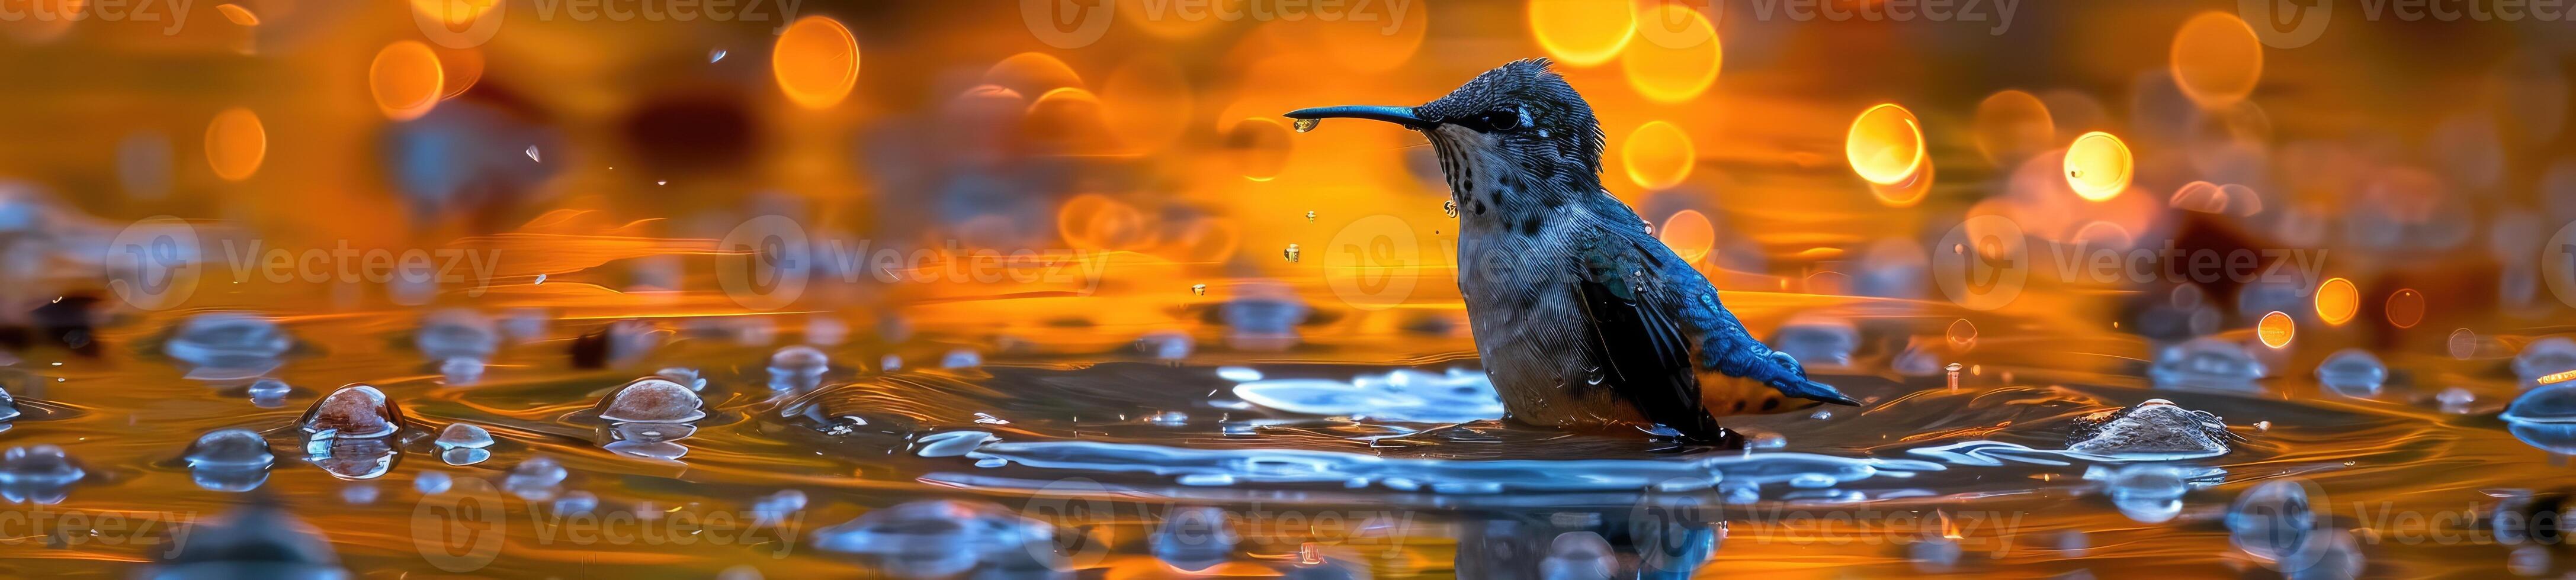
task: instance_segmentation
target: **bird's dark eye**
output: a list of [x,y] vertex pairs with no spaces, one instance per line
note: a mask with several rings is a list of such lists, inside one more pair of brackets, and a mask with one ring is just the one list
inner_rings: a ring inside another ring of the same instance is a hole
[[1518,109],[1495,109],[1480,114],[1462,123],[1472,129],[1482,132],[1489,133],[1506,131],[1518,128],[1523,125],[1523,119]]

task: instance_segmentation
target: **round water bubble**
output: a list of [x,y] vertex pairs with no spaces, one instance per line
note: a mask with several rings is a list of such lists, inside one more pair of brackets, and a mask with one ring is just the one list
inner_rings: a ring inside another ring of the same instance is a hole
[[481,359],[466,357],[457,357],[443,360],[439,366],[439,371],[446,385],[453,386],[473,385],[481,380],[487,364]]
[[555,460],[543,455],[527,459],[513,468],[504,479],[504,486],[513,493],[524,498],[542,498],[552,496],[555,489],[568,478],[569,472]]
[[2148,372],[2159,387],[2190,386],[2236,389],[2250,388],[2253,381],[2266,375],[2269,370],[2239,343],[2216,338],[2202,337],[2159,349],[2157,359]]
[[552,513],[559,515],[568,515],[589,513],[596,509],[599,504],[598,498],[590,492],[575,490],[564,493],[552,503]]
[[942,359],[941,367],[947,369],[970,369],[982,366],[983,360],[980,354],[970,349],[956,349],[945,354]]
[[2465,388],[2454,386],[2446,389],[2436,395],[2435,400],[2444,412],[2457,414],[2469,412],[2469,407],[2477,398],[2474,393]]
[[350,384],[319,400],[305,414],[298,424],[308,433],[334,432],[338,438],[365,438],[389,436],[401,429],[406,422],[398,407],[381,391],[372,386],[361,384]]
[[274,458],[266,439],[259,432],[235,428],[211,431],[202,435],[191,444],[184,455],[185,462],[193,468],[209,468],[242,467],[265,468],[273,463]]
[[2364,398],[2377,395],[2388,376],[2388,368],[2374,355],[2363,349],[2351,348],[2338,351],[2326,358],[2315,371],[2320,383],[2340,394]]
[[814,547],[827,551],[875,556],[880,567],[891,574],[906,577],[941,577],[964,573],[981,563],[1023,559],[1042,552],[1051,553],[1056,531],[1052,525],[1019,514],[999,505],[978,501],[934,500],[912,502],[872,511],[851,521],[813,531]]
[[487,430],[474,424],[459,422],[453,423],[442,429],[434,443],[441,449],[484,448],[493,445],[494,439]]
[[2516,397],[2501,417],[2507,421],[2534,423],[2576,423],[2576,384],[2565,384],[2534,388]]
[[603,398],[596,408],[600,418],[610,421],[670,423],[694,421],[705,417],[706,413],[702,410],[703,402],[696,392],[678,383],[657,376],[637,379],[618,388]]
[[197,366],[227,369],[262,370],[275,367],[279,359],[291,346],[291,339],[270,319],[254,314],[238,312],[209,312],[192,316],[181,323],[162,348],[165,355]]
[[489,317],[473,310],[461,309],[450,309],[431,312],[423,317],[420,328],[415,336],[415,345],[426,357],[436,360],[463,357],[478,359],[488,359],[497,349],[499,334],[496,323]]
[[0,498],[13,502],[30,502],[42,504],[60,503],[67,495],[69,486],[86,476],[82,463],[72,458],[62,448],[49,444],[37,444],[32,446],[13,447],[0,454]]
[[2182,507],[2181,499],[2187,490],[2187,475],[2179,468],[2164,463],[2136,463],[2119,467],[2109,477],[2105,484],[2107,494],[2121,513],[2140,523],[2160,523],[2172,520],[2180,514]]
[[821,375],[829,369],[829,359],[826,354],[813,347],[801,345],[795,345],[779,349],[770,358],[768,369],[774,376],[789,377],[812,377]]

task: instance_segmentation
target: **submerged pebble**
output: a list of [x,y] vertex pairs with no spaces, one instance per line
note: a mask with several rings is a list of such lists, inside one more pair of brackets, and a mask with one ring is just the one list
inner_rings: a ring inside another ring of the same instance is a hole
[[598,405],[599,418],[611,421],[640,422],[687,422],[704,418],[703,402],[696,392],[681,384],[657,376],[637,379],[620,387],[603,398]]
[[2387,378],[2388,370],[2378,357],[2363,349],[2351,348],[2335,352],[2324,360],[2316,370],[2316,376],[2320,383],[2341,394],[2358,397],[2368,397],[2378,394]]
[[347,385],[318,401],[306,412],[298,424],[308,433],[334,432],[338,438],[364,438],[389,436],[400,430],[406,422],[399,409],[384,393],[372,386],[361,384]]
[[827,551],[873,556],[885,572],[902,577],[944,577],[967,572],[982,564],[1018,567],[1029,559],[1054,560],[1055,527],[1045,522],[1032,519],[988,501],[932,500],[905,503],[869,512],[849,522],[814,530],[811,536],[815,547]]

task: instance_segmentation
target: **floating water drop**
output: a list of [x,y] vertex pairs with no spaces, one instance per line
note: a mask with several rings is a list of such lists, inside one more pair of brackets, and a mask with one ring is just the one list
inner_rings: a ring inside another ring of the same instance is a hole
[[2203,337],[2160,349],[2158,358],[2149,370],[2150,377],[2161,387],[2192,386],[2237,390],[2246,390],[2253,387],[2252,381],[2266,376],[2269,370],[2239,343],[2220,339]]
[[1301,250],[1298,244],[1290,243],[1283,251],[1283,255],[1288,262],[1294,263],[1299,261],[1301,256]]
[[752,504],[752,511],[756,520],[764,524],[775,524],[804,509],[808,503],[808,496],[799,490],[789,489],[756,499]]
[[486,365],[484,361],[470,357],[447,358],[440,364],[439,369],[446,385],[451,386],[471,385],[478,382],[483,375]]
[[265,378],[252,383],[247,389],[247,394],[255,406],[262,408],[276,408],[284,406],[285,398],[291,393],[291,387],[284,382],[274,379]]
[[191,468],[230,468],[247,467],[264,468],[272,464],[274,459],[266,439],[258,433],[245,429],[221,429],[203,434],[189,447],[183,459]]
[[12,447],[0,456],[0,498],[13,502],[47,504],[60,503],[67,495],[69,486],[85,477],[86,472],[80,462],[72,458],[61,448],[50,444],[37,444],[23,447]]
[[821,375],[829,370],[829,357],[817,348],[801,345],[794,345],[779,349],[770,357],[768,369],[775,377],[812,377]]
[[2297,556],[2317,529],[2315,515],[2310,506],[2308,492],[2299,482],[2285,480],[2271,480],[2257,485],[2243,493],[2230,508],[2225,517],[2231,543],[2248,555],[2262,562],[2281,562],[2285,556]]
[[2105,483],[2107,493],[2115,505],[2123,514],[2140,523],[2161,523],[2171,520],[2180,514],[2182,507],[2181,499],[2188,488],[2185,474],[2181,469],[2166,463],[2147,462],[2120,466],[2110,475]]
[[530,145],[524,150],[525,155],[533,162],[542,162],[539,148],[534,145]]
[[172,358],[198,366],[229,370],[262,371],[276,367],[280,357],[291,347],[291,341],[277,325],[268,318],[252,314],[236,312],[211,312],[192,316],[182,323],[163,346],[163,352]]
[[704,418],[703,402],[696,392],[678,383],[657,376],[638,379],[625,384],[602,399],[598,406],[598,417],[611,421],[670,423],[688,422]]
[[1195,284],[1189,289],[1196,295],[1204,296],[1206,293],[1207,285],[1202,283],[1203,284]]
[[558,516],[590,513],[599,507],[599,501],[595,494],[585,491],[575,490],[564,493],[552,503],[552,513]]
[[2378,357],[2363,349],[2352,348],[2339,351],[2327,357],[2316,370],[2316,376],[2320,383],[2342,394],[2358,397],[2369,397],[2378,394],[2388,375],[2388,370]]
[[711,50],[708,61],[710,64],[719,62],[725,58],[728,54],[726,50],[720,48]]
[[1550,541],[1546,556],[1539,565],[1542,577],[1553,579],[1607,579],[1613,577],[1618,568],[1617,553],[1608,542],[1597,533],[1588,531],[1562,533]]
[[494,439],[486,429],[470,423],[459,422],[450,424],[440,432],[434,443],[441,449],[476,449],[488,447],[495,443]]
[[539,499],[552,496],[556,487],[568,478],[569,472],[553,459],[543,456],[536,456],[524,461],[512,469],[505,478],[504,486],[522,498]]
[[1778,329],[1769,342],[1776,350],[1789,354],[1803,364],[1810,366],[1849,366],[1852,352],[1857,349],[1860,339],[1858,328],[1847,320],[1817,315],[1810,315],[1793,318]]
[[943,356],[941,366],[946,369],[968,369],[981,367],[983,363],[981,355],[974,350],[961,348],[950,351]]
[[1299,133],[1304,133],[1309,132],[1316,128],[1320,123],[1320,119],[1310,118],[1306,119],[1295,119],[1292,124],[1295,131]]
[[2448,413],[2461,414],[2469,412],[2469,405],[2475,401],[2477,397],[2466,388],[2454,386],[2446,389],[2436,395],[2435,399],[2443,411]]
[[308,410],[299,422],[299,426],[308,433],[332,432],[339,438],[372,438],[392,435],[403,427],[405,420],[399,408],[384,393],[372,386],[352,383],[318,401]]

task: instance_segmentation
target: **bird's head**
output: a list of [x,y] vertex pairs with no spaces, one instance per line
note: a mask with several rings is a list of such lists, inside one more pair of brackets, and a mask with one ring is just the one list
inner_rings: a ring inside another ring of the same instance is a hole
[[[1338,106],[1301,109],[1284,115],[1306,125],[1328,118],[1354,118],[1390,122],[1424,132],[1440,155],[1442,167],[1454,191],[1463,196],[1479,182],[1502,181],[1503,189],[1525,191],[1545,189],[1524,187],[1539,182],[1554,182],[1570,191],[1598,191],[1604,137],[1589,105],[1561,76],[1550,70],[1550,61],[1542,58],[1513,61],[1485,72],[1442,97],[1418,106]],[[1533,183],[1511,183],[1507,180],[1525,180]]]

